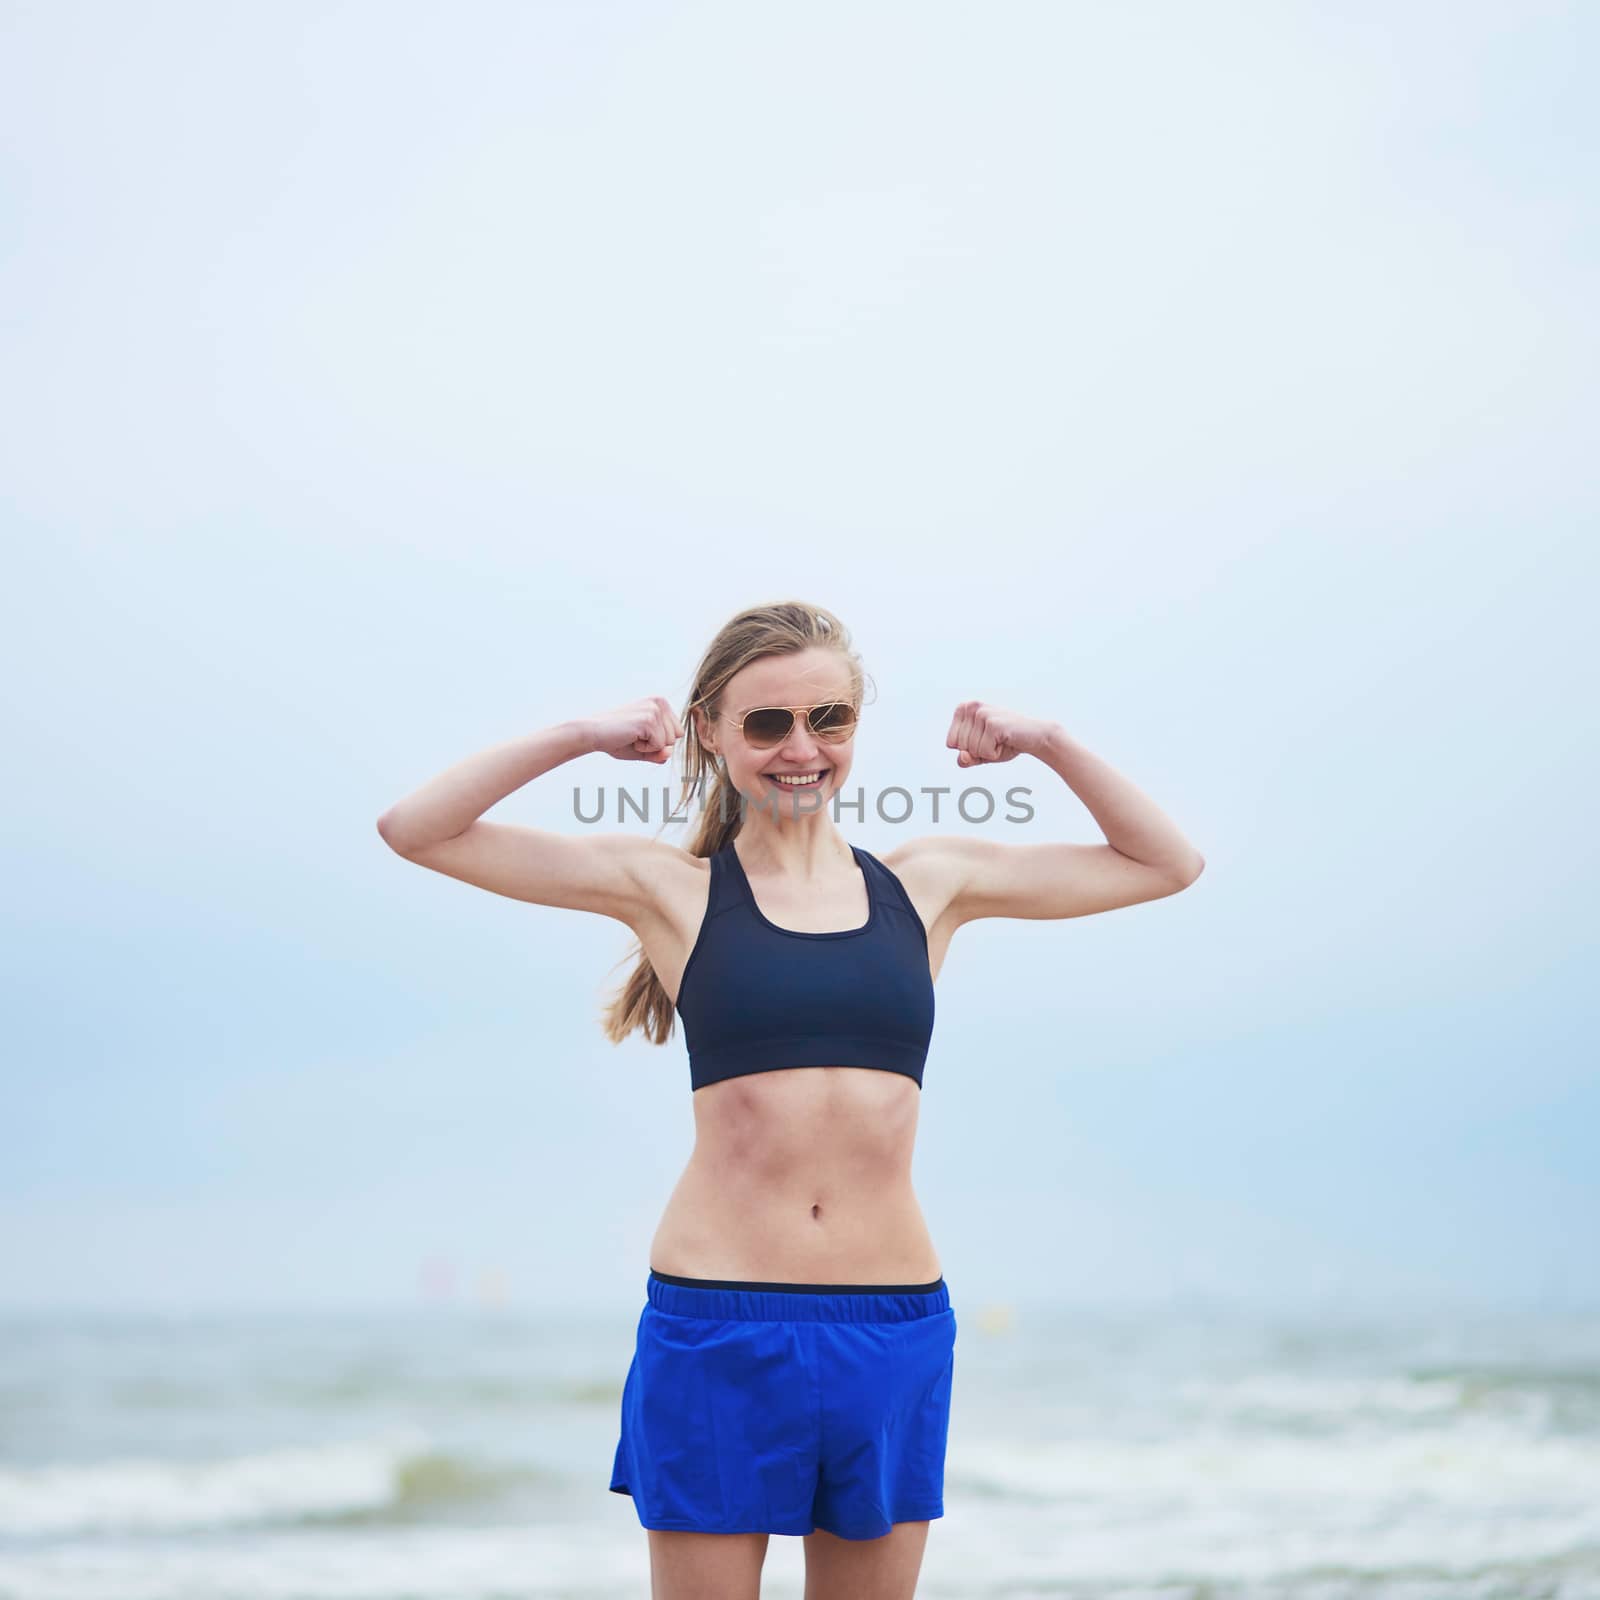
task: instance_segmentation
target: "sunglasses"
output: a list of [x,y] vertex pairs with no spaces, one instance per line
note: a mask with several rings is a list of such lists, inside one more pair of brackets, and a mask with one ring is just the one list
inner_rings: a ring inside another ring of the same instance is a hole
[[775,747],[787,739],[795,724],[795,712],[804,712],[810,732],[821,740],[836,744],[850,738],[856,728],[858,717],[856,708],[848,702],[832,702],[814,706],[786,708],[782,707],[755,708],[747,712],[739,722],[744,739],[752,748],[765,749]]

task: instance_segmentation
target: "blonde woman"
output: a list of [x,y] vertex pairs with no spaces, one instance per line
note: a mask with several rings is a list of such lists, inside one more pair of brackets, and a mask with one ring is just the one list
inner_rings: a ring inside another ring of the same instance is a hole
[[[910,1181],[923,1069],[934,1020],[933,985],[957,927],[981,917],[1070,918],[1175,894],[1200,875],[1202,857],[1143,793],[1071,739],[1059,723],[967,701],[957,708],[946,739],[960,769],[1033,756],[1071,786],[1105,833],[1105,844],[1012,844],[952,833],[909,838],[880,858],[846,841],[829,812],[849,779],[864,700],[864,669],[840,620],[821,606],[790,602],[750,607],[722,626],[697,667],[683,721],[660,696],[554,726],[483,752],[444,772],[379,819],[381,836],[404,858],[504,896],[616,918],[636,934],[633,968],[603,1017],[607,1037],[665,1043],[683,1018],[697,1139],[650,1246],[645,1298],[624,1390],[610,1489],[630,1496],[649,1539],[653,1600],[754,1600],[771,1534],[804,1537],[808,1596],[908,1600],[914,1593],[931,1520],[941,1516],[957,1322],[940,1263]],[[665,765],[684,741],[685,797],[702,801],[687,847],[625,833],[562,834],[480,820],[503,797],[582,754]]]

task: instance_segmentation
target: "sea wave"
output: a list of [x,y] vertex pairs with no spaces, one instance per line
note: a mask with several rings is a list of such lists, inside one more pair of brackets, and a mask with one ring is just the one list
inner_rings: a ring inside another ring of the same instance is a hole
[[489,1499],[541,1475],[532,1467],[489,1464],[434,1449],[420,1430],[398,1429],[373,1438],[258,1451],[222,1458],[183,1460],[141,1456],[0,1470],[0,1535],[16,1536],[149,1531],[167,1532],[317,1521],[350,1523],[418,1520],[443,1505]]

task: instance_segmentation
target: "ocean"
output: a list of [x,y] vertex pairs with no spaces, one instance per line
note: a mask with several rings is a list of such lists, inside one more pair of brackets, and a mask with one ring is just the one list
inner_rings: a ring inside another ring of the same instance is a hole
[[[918,1596],[1191,1600],[1600,1600],[1600,1313],[1324,1312],[1276,1315],[1214,1308],[1028,1309],[971,1303],[951,1284],[958,1329],[944,1517],[932,1523]],[[638,1306],[564,1318],[508,1307],[429,1306],[366,1314],[13,1315],[0,1319],[0,1596],[7,1600],[483,1600],[649,1596],[648,1550],[631,1500],[607,1488]],[[771,1538],[762,1595],[802,1596],[803,1542]]]

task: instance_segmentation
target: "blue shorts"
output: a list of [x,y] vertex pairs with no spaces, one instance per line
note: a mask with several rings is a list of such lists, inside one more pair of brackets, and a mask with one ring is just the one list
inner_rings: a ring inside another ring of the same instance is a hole
[[621,1403],[621,1431],[609,1488],[632,1497],[643,1528],[724,1533],[809,1534],[819,1527],[849,1540],[884,1537],[896,1522],[940,1518],[957,1325],[944,1278],[929,1285],[803,1285],[676,1277],[651,1271]]

